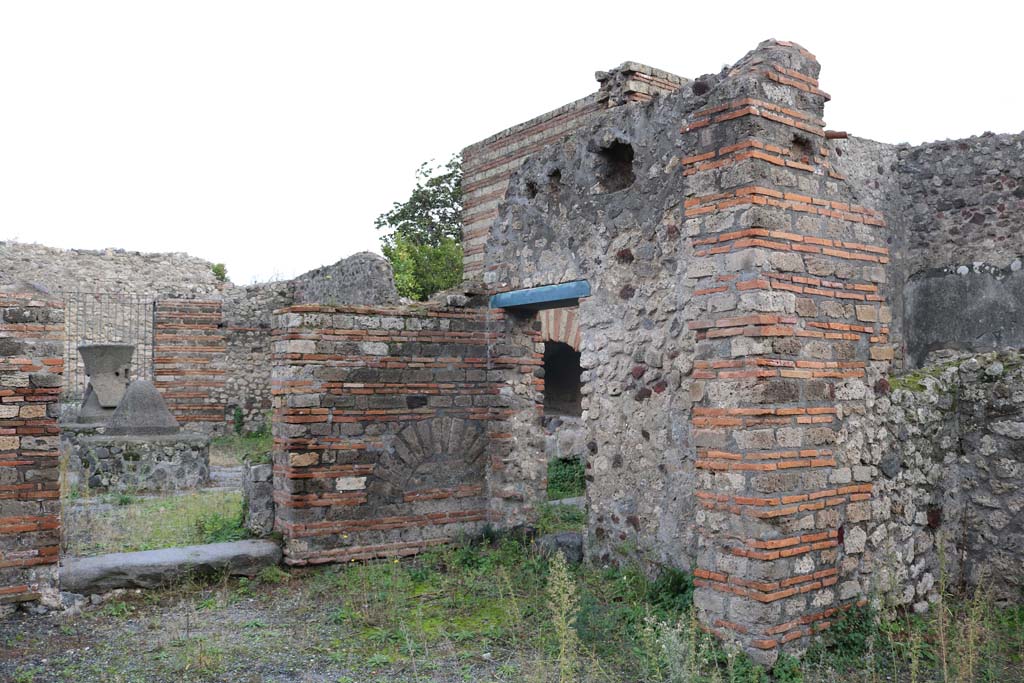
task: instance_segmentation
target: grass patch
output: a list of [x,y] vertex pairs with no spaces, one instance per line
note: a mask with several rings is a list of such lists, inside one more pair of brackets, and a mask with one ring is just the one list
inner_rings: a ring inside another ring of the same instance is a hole
[[136,498],[123,503],[119,500],[114,508],[104,506],[93,510],[87,508],[65,516],[65,552],[76,557],[116,552],[127,552],[242,539],[246,537],[241,492],[208,491],[158,497]]
[[564,531],[578,531],[584,529],[586,522],[586,513],[584,509],[571,505],[540,504],[537,525],[537,532],[542,535]]
[[509,538],[437,549],[411,559],[289,570],[264,570],[257,579],[224,578],[123,597],[64,622],[59,633],[48,626],[30,637],[25,630],[38,627],[39,619],[13,622],[0,638],[12,656],[0,660],[0,681],[26,671],[40,680],[125,681],[230,681],[299,680],[311,672],[323,681],[435,681],[619,683],[829,683],[1006,682],[1024,680],[1024,606],[1000,607],[982,593],[948,598],[924,615],[898,613],[886,616],[866,608],[845,611],[802,659],[783,655],[769,672],[738,650],[723,646],[700,629],[692,613],[692,581],[688,573],[668,569],[654,579],[635,568],[574,567],[538,556],[530,546]]
[[273,439],[269,431],[244,434],[230,434],[217,437],[212,440],[210,448],[210,464],[217,466],[235,466],[246,462],[253,463],[269,463],[273,444]]
[[462,659],[471,659],[485,653],[509,673],[509,680],[541,681],[574,680],[635,680],[641,669],[633,649],[645,614],[679,615],[676,608],[661,608],[648,599],[650,584],[637,572],[626,573],[591,567],[569,567],[558,559],[548,561],[517,541],[506,537],[495,544],[473,544],[433,551],[407,562],[391,561],[320,569],[313,580],[324,598],[340,598],[341,604],[324,615],[325,627],[336,629],[339,642],[346,642],[345,661],[365,661],[373,654],[391,666],[422,669],[432,653],[449,652]]
[[581,496],[585,494],[584,464],[577,458],[566,460],[556,458],[549,461],[548,466],[548,486],[547,491],[549,500],[555,500]]

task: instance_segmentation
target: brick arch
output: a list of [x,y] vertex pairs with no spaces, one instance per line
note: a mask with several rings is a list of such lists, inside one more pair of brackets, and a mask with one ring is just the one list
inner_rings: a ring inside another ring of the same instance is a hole
[[581,343],[581,334],[578,319],[578,307],[568,307],[541,310],[537,315],[541,325],[541,341],[563,342],[579,352]]

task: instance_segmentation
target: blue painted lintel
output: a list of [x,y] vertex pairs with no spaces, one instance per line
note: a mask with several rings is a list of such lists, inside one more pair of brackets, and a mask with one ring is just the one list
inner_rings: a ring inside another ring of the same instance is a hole
[[591,292],[589,282],[584,279],[565,283],[518,290],[500,293],[492,296],[490,300],[490,308],[522,308],[541,309],[575,305],[580,298],[589,296]]

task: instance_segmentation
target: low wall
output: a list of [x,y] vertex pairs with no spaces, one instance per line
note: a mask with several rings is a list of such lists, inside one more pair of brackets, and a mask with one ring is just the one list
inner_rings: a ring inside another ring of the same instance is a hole
[[68,459],[67,484],[71,487],[87,488],[91,491],[171,491],[196,489],[209,483],[209,437],[199,433],[183,433],[171,435],[129,436],[111,436],[98,434],[77,436],[67,430],[64,435]]
[[886,594],[890,604],[911,606],[920,612],[938,598],[940,577],[944,571],[947,587],[983,587],[999,598],[1018,600],[1024,587],[1024,396],[1018,388],[1024,383],[1024,360],[1018,351],[964,357],[892,379],[880,388],[873,414],[883,429],[865,429],[870,448],[881,455],[875,470],[875,499],[872,503],[873,519],[866,550],[874,560],[873,592]]
[[506,528],[532,517],[532,507],[543,498],[546,483],[543,450],[537,448],[535,462],[509,459],[516,419],[538,422],[534,369],[540,364],[533,338],[499,312],[450,309],[295,306],[276,312],[274,335],[274,471],[275,528],[284,534],[286,563],[294,565],[409,555],[464,534],[478,534],[487,524]]
[[57,567],[60,543],[59,460],[58,410],[63,368],[63,312],[57,303],[27,295],[0,292],[0,615],[9,604],[37,600],[55,606],[59,601]]

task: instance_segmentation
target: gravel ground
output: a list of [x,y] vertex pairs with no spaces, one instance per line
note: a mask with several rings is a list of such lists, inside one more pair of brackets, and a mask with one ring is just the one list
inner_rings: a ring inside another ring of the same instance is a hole
[[373,630],[353,639],[353,624],[337,624],[330,617],[342,604],[323,592],[309,574],[278,585],[232,580],[213,586],[188,586],[152,592],[116,592],[100,604],[42,616],[19,612],[0,621],[0,680],[20,683],[62,681],[87,683],[221,681],[239,683],[263,681],[316,683],[502,681],[521,680],[520,665],[485,642],[467,643],[442,639],[428,644],[408,643],[409,656],[394,658],[394,638],[378,651],[372,645]]

